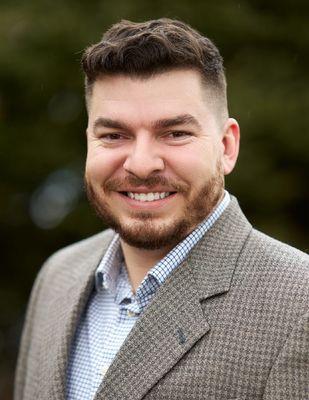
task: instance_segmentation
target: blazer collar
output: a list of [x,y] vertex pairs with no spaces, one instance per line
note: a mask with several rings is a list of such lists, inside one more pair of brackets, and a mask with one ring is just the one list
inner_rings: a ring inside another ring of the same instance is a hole
[[154,298],[128,336],[109,369],[97,393],[95,400],[118,400],[125,399],[140,400],[192,347],[199,339],[209,331],[210,327],[203,313],[200,301],[225,292],[229,290],[239,254],[252,228],[241,211],[235,198],[231,202],[222,215],[193,250],[187,260],[176,269],[159,289]]
[[235,197],[231,196],[231,202],[223,214],[197,245],[191,253],[187,261],[191,266],[193,275],[195,275],[200,299],[205,299],[229,290],[236,265],[239,256],[252,227],[242,212]]

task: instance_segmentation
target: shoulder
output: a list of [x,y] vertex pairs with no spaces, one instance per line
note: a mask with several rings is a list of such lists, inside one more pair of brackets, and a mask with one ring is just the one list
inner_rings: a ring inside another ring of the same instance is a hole
[[248,263],[252,262],[258,267],[270,269],[272,271],[279,269],[282,272],[285,268],[291,270],[295,269],[299,273],[301,270],[306,276],[309,272],[309,255],[289,245],[267,235],[254,228],[246,218],[241,209],[236,198],[231,195],[231,203],[221,217],[224,225],[220,225],[219,229],[223,230],[227,229],[226,237],[235,239],[235,233],[244,231],[244,235],[239,235],[238,240],[241,240],[242,236],[246,239],[241,244],[242,250],[238,259]]
[[39,281],[43,280],[51,282],[55,279],[59,280],[60,279],[65,280],[66,278],[71,280],[77,278],[82,268],[94,265],[100,261],[115,234],[113,230],[109,229],[60,249],[54,253],[45,261],[38,274],[37,280]]
[[95,251],[99,248],[107,247],[110,242],[115,234],[114,230],[108,229],[89,237],[79,241],[60,249],[54,253],[47,259],[46,263],[52,263],[66,262],[77,257],[81,257],[86,255]]
[[295,268],[298,270],[302,270],[306,273],[309,273],[309,255],[291,246],[273,238],[255,229],[252,229],[244,249],[246,252],[246,256],[252,258],[250,259],[258,260],[269,267],[278,268],[281,270],[285,267],[289,269]]
[[283,308],[298,307],[300,311],[304,313],[308,309],[309,295],[309,256],[305,253],[295,248],[268,236],[254,229],[253,228],[248,238],[239,257],[237,270],[235,273],[247,289],[257,297],[261,296],[268,305],[274,303],[277,307],[280,303]]

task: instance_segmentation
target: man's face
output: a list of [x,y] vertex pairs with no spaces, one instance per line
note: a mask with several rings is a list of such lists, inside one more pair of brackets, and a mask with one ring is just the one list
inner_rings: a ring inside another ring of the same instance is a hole
[[174,246],[196,227],[212,210],[222,196],[224,183],[222,160],[223,151],[222,138],[222,126],[219,122],[215,112],[207,102],[199,73],[191,70],[175,70],[145,79],[139,79],[126,76],[113,76],[105,77],[95,82],[89,108],[89,122],[87,130],[88,149],[85,178],[88,197],[99,215],[113,228],[118,232],[124,241],[133,246],[148,249],[155,249]]

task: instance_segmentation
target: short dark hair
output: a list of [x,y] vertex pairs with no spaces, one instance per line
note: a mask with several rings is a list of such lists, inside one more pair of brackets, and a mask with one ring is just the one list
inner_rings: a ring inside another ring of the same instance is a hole
[[108,75],[122,74],[134,77],[147,78],[155,74],[177,69],[188,68],[198,70],[201,74],[204,83],[214,89],[216,99],[226,109],[226,82],[222,58],[217,47],[209,38],[203,36],[187,24],[181,21],[165,18],[138,23],[125,20],[115,24],[104,34],[101,41],[87,48],[84,52],[82,59],[82,67],[85,74],[85,86],[86,98],[91,95],[93,83],[101,76]]

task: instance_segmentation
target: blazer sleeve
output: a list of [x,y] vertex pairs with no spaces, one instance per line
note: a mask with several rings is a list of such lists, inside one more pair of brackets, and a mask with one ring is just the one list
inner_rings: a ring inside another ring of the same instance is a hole
[[23,329],[21,337],[17,362],[14,387],[14,400],[22,400],[24,397],[24,389],[27,377],[31,376],[31,380],[33,381],[33,373],[32,368],[35,364],[35,357],[36,351],[33,351],[32,346],[33,333],[37,311],[37,306],[42,284],[44,268],[42,268],[37,277],[33,286],[27,308]]
[[306,313],[301,319],[299,323],[295,326],[278,356],[270,372],[265,389],[263,399],[266,400],[285,400],[292,399],[305,400],[309,399],[309,313]]

